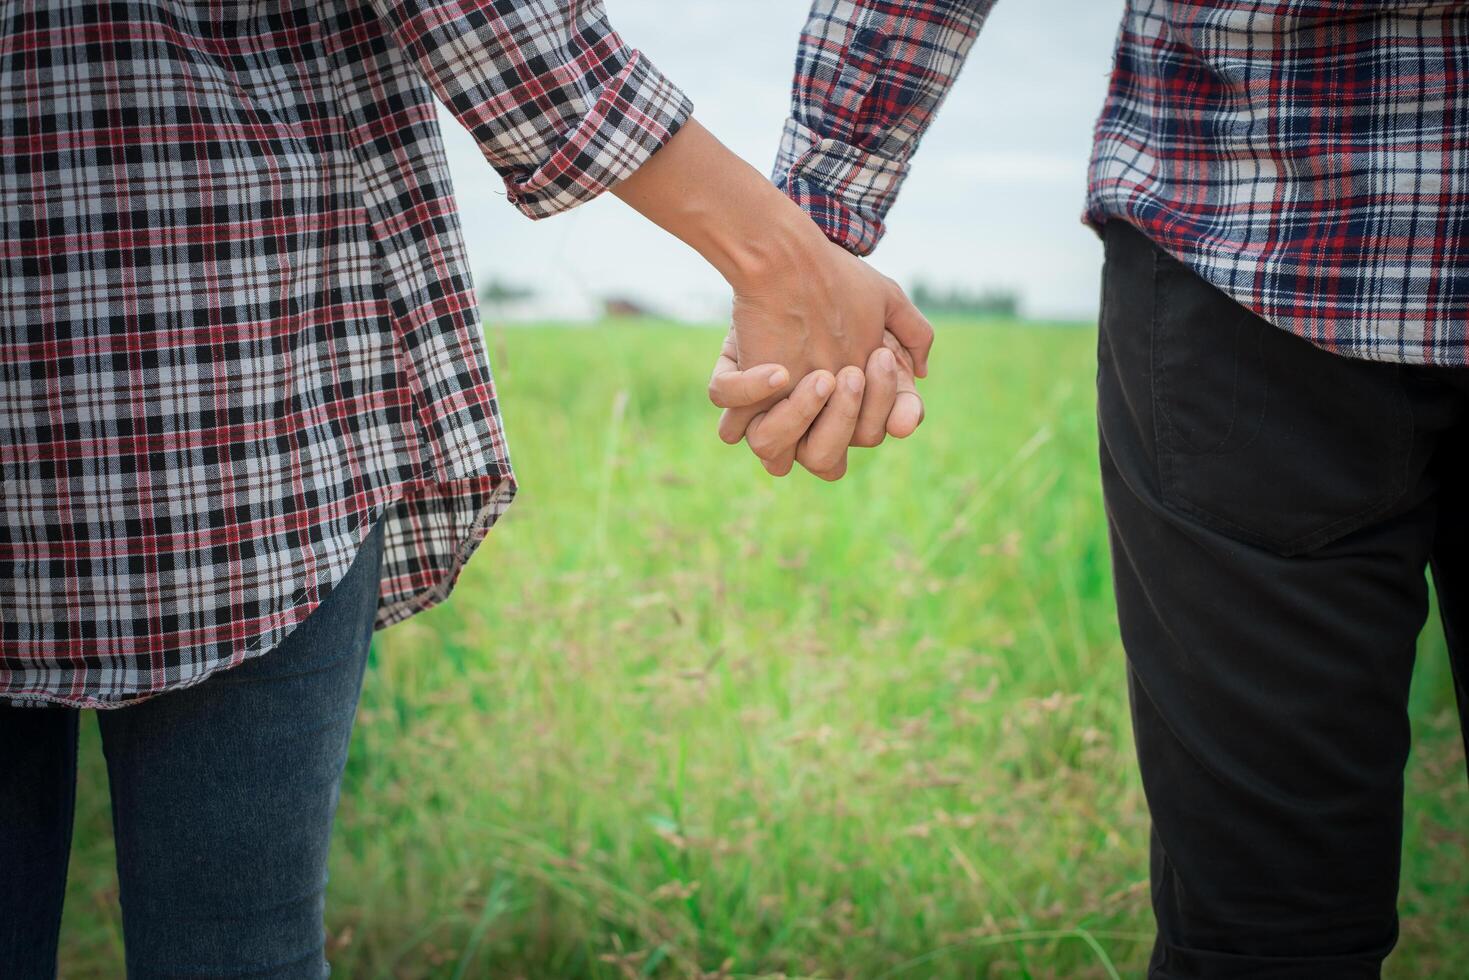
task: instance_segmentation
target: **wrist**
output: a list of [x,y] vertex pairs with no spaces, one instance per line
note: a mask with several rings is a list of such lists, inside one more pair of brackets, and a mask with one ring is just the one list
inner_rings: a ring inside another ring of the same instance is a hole
[[828,244],[823,232],[793,201],[691,119],[677,135],[613,192],[624,201],[699,252],[737,291],[753,288],[775,276],[787,276]]
[[762,193],[757,200],[747,200],[744,207],[735,207],[731,213],[711,223],[707,235],[707,245],[701,252],[737,292],[750,290],[774,278],[784,277],[810,263],[812,256],[828,245],[825,236],[803,211],[767,181],[768,195]]

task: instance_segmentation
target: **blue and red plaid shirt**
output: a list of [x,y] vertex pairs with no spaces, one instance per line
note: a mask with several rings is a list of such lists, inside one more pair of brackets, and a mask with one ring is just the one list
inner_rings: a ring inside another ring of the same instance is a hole
[[[1375,360],[1465,366],[1469,360],[1469,226],[1469,3],[1462,0],[1128,0],[1091,162],[1086,217],[1096,227],[1113,218],[1130,222],[1217,287],[1276,325],[1341,354]],[[837,241],[860,255],[872,251],[918,144],[968,53],[994,0],[816,0],[798,49],[793,104],[773,177]]]
[[[594,197],[636,169],[689,118],[689,101],[610,28],[599,0],[295,0],[263,6],[215,0],[37,0],[0,11],[0,699],[111,707],[194,682],[270,649],[322,601],[375,521],[388,522],[379,626],[435,604],[515,492],[432,100],[437,96],[473,134],[522,212],[545,217]],[[1130,0],[1092,168],[1090,220],[1129,219],[1229,293],[1282,326],[1343,353],[1389,360],[1464,365],[1469,284],[1457,268],[1468,206],[1469,20],[1464,3]],[[962,64],[992,0],[816,0],[799,53],[794,107],[775,176],[836,240],[863,254],[875,246],[914,149]]]

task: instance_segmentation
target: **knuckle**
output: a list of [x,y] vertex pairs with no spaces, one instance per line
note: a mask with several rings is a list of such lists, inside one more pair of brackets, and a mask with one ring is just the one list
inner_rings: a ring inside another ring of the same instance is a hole
[[779,460],[785,448],[784,441],[767,427],[762,432],[750,437],[748,441],[751,449],[757,456],[767,460]]
[[818,475],[830,472],[834,465],[829,457],[812,458],[802,464],[807,467],[805,468]]
[[838,465],[840,454],[840,448],[822,446],[812,449],[808,454],[806,465],[814,471],[829,471]]
[[817,473],[832,466],[830,455],[806,443],[796,454],[796,461],[813,473]]

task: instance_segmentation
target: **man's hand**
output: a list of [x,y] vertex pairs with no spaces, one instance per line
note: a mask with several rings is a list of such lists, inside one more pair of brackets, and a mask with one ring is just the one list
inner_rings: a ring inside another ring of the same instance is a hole
[[864,368],[871,356],[882,348],[885,329],[909,354],[917,377],[925,377],[934,330],[896,283],[824,237],[818,226],[802,215],[797,227],[791,230],[780,259],[731,278],[734,294],[731,334],[738,366],[777,363],[790,369],[794,381],[818,369],[835,371],[847,366]]
[[913,364],[907,352],[891,333],[884,333],[884,345],[869,358],[866,373],[849,366],[834,376],[821,369],[805,376],[788,396],[766,409],[774,392],[788,388],[789,375],[785,368],[771,363],[740,371],[733,336],[727,336],[709,384],[710,401],[725,409],[719,428],[721,438],[732,445],[745,438],[770,474],[784,477],[796,462],[826,481],[840,479],[847,470],[847,446],[877,446],[888,435],[904,439],[919,426],[925,413],[914,383]]
[[710,395],[727,410],[720,424],[721,439],[734,444],[744,437],[772,475],[784,476],[795,461],[823,479],[836,480],[846,473],[847,445],[877,447],[889,433],[904,438],[918,426],[924,412],[913,379],[924,376],[933,339],[932,327],[896,284],[828,240],[811,224],[812,237],[801,239],[801,246],[789,263],[763,281],[736,278],[732,329],[726,340],[715,379],[752,364],[779,364],[788,370],[787,385],[800,378],[807,387],[790,392],[794,397],[782,403],[786,388],[752,402],[721,401],[713,383]]

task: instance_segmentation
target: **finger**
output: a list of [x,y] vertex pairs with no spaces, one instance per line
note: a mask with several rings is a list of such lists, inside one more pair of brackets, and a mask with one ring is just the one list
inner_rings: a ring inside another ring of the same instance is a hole
[[726,443],[732,445],[737,444],[745,438],[746,432],[756,417],[762,414],[770,406],[762,404],[757,406],[727,409],[722,414],[718,430],[720,438]]
[[896,283],[892,282],[886,314],[886,328],[893,333],[912,356],[917,378],[927,377],[929,355],[934,339],[933,327]]
[[801,380],[791,394],[752,422],[745,436],[752,451],[763,459],[775,460],[792,451],[825,405],[834,388],[835,380],[830,372],[818,369]]
[[793,449],[781,454],[776,460],[768,460],[762,459],[761,463],[769,474],[776,477],[785,477],[792,471],[795,461],[795,451]]
[[[794,465],[795,457],[794,446],[789,451],[779,454],[773,459],[760,459],[761,464],[770,475],[777,477],[783,477],[789,474]],[[760,412],[755,415],[751,423],[752,427],[758,428],[763,422],[766,412]]]
[[900,439],[908,438],[919,426],[925,417],[925,409],[921,398],[914,392],[899,392],[894,408],[888,420],[888,433],[895,438]]
[[916,390],[913,362],[909,353],[890,332],[884,334],[884,343],[895,356],[897,363],[897,387],[893,410],[889,415],[887,423],[888,434],[901,439],[911,435],[925,417],[925,407]]
[[846,471],[847,450],[864,401],[863,394],[866,384],[864,372],[855,366],[847,366],[838,373],[835,391],[800,443],[796,455],[797,461],[816,476],[829,480],[839,479]]
[[914,362],[911,354],[891,332],[884,330],[883,344],[894,354],[900,374],[905,371],[911,378],[914,374]]
[[924,419],[925,409],[921,398],[918,394],[911,375],[900,370],[898,374],[898,388],[893,408],[887,419],[887,432],[895,438],[902,439],[912,434]]
[[881,347],[868,358],[866,374],[866,389],[862,400],[861,409],[852,434],[851,446],[874,447],[880,445],[885,438],[888,417],[893,408],[897,390],[898,372],[897,361],[892,351],[885,347]]
[[712,403],[722,408],[738,408],[752,406],[768,399],[786,386],[789,380],[789,373],[783,366],[776,364],[759,365],[746,370],[739,370],[733,362],[721,357],[709,382],[708,393]]

